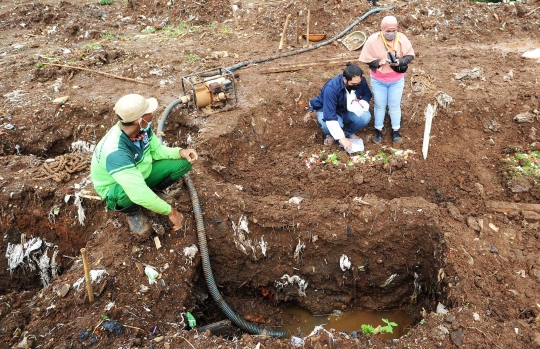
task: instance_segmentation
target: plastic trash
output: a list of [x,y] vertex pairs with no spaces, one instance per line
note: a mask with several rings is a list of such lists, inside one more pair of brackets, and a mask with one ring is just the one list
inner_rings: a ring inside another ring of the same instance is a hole
[[116,321],[111,319],[107,321],[103,321],[102,326],[110,332],[115,334],[119,334],[123,332],[124,328],[124,326]]
[[291,339],[291,345],[293,346],[302,345],[303,347],[304,343],[304,340],[301,338],[294,336],[292,336]]
[[193,328],[197,326],[196,323],[196,321],[192,314],[190,312],[186,312],[186,316],[188,320],[188,324],[190,328]]
[[149,282],[150,285],[156,283],[156,280],[159,274],[156,270],[149,266],[146,266],[145,269],[145,274],[148,276]]

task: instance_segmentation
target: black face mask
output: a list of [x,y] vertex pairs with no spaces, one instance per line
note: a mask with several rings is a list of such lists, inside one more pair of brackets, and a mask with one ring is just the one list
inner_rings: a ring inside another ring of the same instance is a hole
[[345,85],[346,88],[348,92],[355,91],[358,87],[357,83],[356,85]]

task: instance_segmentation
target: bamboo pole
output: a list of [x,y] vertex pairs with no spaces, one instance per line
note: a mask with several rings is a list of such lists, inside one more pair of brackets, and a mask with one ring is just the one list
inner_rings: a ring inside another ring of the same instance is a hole
[[92,303],[94,302],[94,297],[91,282],[89,265],[88,264],[88,260],[87,253],[85,248],[81,248],[80,252],[82,257],[85,275],[86,284],[88,296],[89,301]]
[[288,14],[285,21],[283,30],[279,46],[279,50],[282,50],[283,46],[283,45],[287,43],[287,29],[290,17],[291,17],[291,14]]
[[309,42],[310,26],[310,10],[308,9],[307,19],[307,23],[306,40],[306,47],[309,47]]

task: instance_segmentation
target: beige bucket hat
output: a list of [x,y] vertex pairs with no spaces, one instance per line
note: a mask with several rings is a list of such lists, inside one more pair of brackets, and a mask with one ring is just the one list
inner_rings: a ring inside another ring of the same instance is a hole
[[141,95],[137,94],[129,94],[120,98],[116,103],[113,109],[120,118],[123,123],[133,122],[133,121],[137,120],[146,114],[154,112],[157,109],[158,105],[156,98],[149,98],[147,99]]

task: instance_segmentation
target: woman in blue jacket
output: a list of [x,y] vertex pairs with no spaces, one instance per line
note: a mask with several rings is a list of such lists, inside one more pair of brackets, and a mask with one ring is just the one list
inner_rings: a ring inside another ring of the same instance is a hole
[[324,141],[324,145],[332,145],[337,139],[346,150],[350,150],[353,146],[348,138],[360,138],[354,134],[369,123],[371,116],[369,109],[369,103],[372,97],[372,94],[366,81],[363,77],[363,72],[359,66],[348,63],[342,74],[330,80],[323,86],[319,95],[310,101],[310,111],[315,110],[317,115],[318,121],[326,137]]

